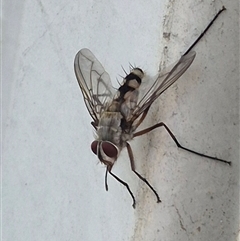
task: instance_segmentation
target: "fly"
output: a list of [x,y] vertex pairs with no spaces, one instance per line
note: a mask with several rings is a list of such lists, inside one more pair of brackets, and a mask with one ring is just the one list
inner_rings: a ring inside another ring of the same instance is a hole
[[221,12],[225,10],[224,6],[217,14],[204,31],[190,47],[174,66],[171,70],[160,74],[144,95],[140,99],[139,90],[145,73],[139,68],[131,67],[131,71],[123,80],[123,84],[119,87],[117,91],[112,87],[110,77],[101,64],[89,49],[82,49],[76,55],[74,63],[74,70],[87,108],[93,120],[91,123],[96,131],[97,138],[92,142],[91,147],[93,152],[106,167],[105,180],[105,187],[108,191],[107,176],[108,173],[126,187],[133,200],[132,206],[135,208],[135,198],[128,184],[122,180],[112,172],[112,168],[118,157],[122,149],[126,147],[128,152],[132,171],[150,188],[157,198],[157,202],[161,202],[158,193],[146,179],[136,171],[135,166],[133,153],[129,141],[136,137],[143,135],[159,127],[164,127],[178,147],[195,154],[231,165],[231,162],[197,152],[180,145],[178,141],[167,125],[161,122],[141,131],[136,130],[145,118],[153,102],[167,89],[187,70],[194,60],[196,53],[192,49],[203,36]]

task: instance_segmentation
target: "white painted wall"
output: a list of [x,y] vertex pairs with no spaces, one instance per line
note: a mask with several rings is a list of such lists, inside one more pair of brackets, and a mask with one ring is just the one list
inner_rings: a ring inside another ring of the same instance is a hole
[[[239,129],[239,103],[238,20],[238,10],[237,1],[220,2],[210,1],[137,1],[38,1],[25,1],[13,3],[6,0],[3,4],[3,153],[2,164],[3,186],[2,197],[3,217],[3,240],[9,241],[68,240],[199,240],[233,240],[237,236],[239,216],[238,209],[239,155],[238,151]],[[178,149],[164,130],[157,130],[132,142],[138,171],[146,177],[159,193],[163,203],[157,204],[154,196],[149,190],[131,171],[127,155],[123,151],[113,171],[128,183],[136,196],[137,204],[135,211],[131,206],[131,199],[126,189],[109,176],[109,193],[104,190],[104,177],[105,169],[91,152],[89,146],[93,139],[93,130],[73,70],[73,59],[79,49],[87,47],[97,56],[114,81],[118,74],[123,74],[121,67],[128,68],[128,62],[138,65],[150,74],[156,74],[161,60],[168,64],[178,60],[180,56],[193,42],[224,3],[227,9],[196,47],[197,56],[193,64],[181,80],[164,94],[154,105],[144,126],[163,121],[169,126],[182,144],[199,151],[232,161],[232,167],[193,155]],[[170,39],[163,38],[163,32],[170,33]]]

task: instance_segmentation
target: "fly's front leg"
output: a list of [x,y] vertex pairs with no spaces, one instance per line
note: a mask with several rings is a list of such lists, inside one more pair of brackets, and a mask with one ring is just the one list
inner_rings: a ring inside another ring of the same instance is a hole
[[105,177],[105,188],[107,192],[108,190],[107,178],[108,168],[106,168]]
[[156,191],[150,184],[146,179],[147,178],[142,177],[135,169],[134,159],[132,150],[130,145],[129,144],[128,142],[127,144],[127,148],[130,160],[131,166],[132,171],[148,186],[153,192],[156,195],[157,199],[157,203],[161,202],[161,201],[157,192]]
[[132,205],[134,209],[136,204],[135,198],[128,184],[122,180],[117,176],[113,173],[111,171],[112,166],[111,168],[111,166],[107,166],[107,168],[105,176],[105,184],[106,190],[108,190],[107,179],[107,172],[109,172],[111,176],[112,176],[119,182],[126,187],[133,200],[133,204]]
[[141,131],[137,132],[132,136],[136,137],[145,134],[159,127],[163,127],[162,126],[166,129],[168,133],[172,138],[178,147],[185,150],[198,155],[204,157],[218,161],[225,163],[229,165],[231,165],[231,163],[232,162],[221,159],[220,159],[216,157],[206,155],[192,150],[185,147],[181,145],[180,144],[174,135],[168,127],[162,122],[159,123]]

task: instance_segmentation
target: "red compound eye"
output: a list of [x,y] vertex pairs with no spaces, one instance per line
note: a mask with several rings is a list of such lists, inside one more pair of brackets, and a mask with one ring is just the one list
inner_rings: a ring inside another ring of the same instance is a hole
[[118,150],[112,143],[108,142],[102,142],[102,149],[103,151],[107,156],[112,158],[113,157],[117,157],[118,153]]
[[91,145],[91,150],[92,148],[93,153],[97,155],[97,153],[98,141],[93,141]]

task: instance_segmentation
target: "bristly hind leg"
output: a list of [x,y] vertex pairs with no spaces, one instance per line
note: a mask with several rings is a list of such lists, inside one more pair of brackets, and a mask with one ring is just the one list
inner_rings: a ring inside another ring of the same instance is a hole
[[231,163],[232,162],[221,159],[220,159],[216,157],[206,155],[192,150],[181,145],[180,144],[174,135],[168,127],[162,122],[159,123],[141,131],[135,133],[134,136],[135,137],[145,134],[159,127],[164,127],[172,138],[178,147],[187,151],[203,157],[205,157],[214,160],[219,161],[225,163],[229,165],[231,165]]
[[206,33],[211,26],[212,26],[214,22],[222,12],[226,10],[227,9],[223,6],[222,5],[222,10],[221,8],[211,21],[205,29],[195,41],[188,49],[184,54],[185,55],[187,55],[194,47]]
[[132,150],[130,145],[128,144],[130,143],[127,143],[127,147],[129,158],[130,158],[131,168],[134,173],[149,187],[156,196],[157,198],[157,203],[161,202],[161,201],[157,192],[156,191],[150,184],[146,179],[147,178],[142,177],[135,169],[134,159]]

